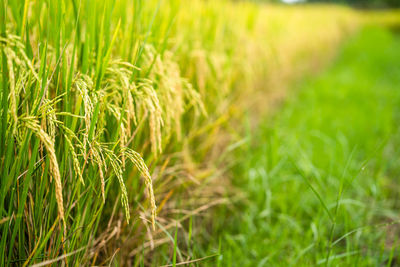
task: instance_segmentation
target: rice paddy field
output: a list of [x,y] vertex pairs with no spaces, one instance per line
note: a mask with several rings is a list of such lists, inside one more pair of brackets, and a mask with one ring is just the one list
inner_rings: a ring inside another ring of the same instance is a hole
[[286,6],[241,1],[171,0],[0,0],[0,266],[315,266],[395,266],[399,264],[399,175],[400,61],[400,10],[358,10],[343,6],[319,4]]

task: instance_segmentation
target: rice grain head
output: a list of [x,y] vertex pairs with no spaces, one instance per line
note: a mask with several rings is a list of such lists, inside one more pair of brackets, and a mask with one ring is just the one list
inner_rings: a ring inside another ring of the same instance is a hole
[[96,145],[91,147],[91,151],[99,170],[99,174],[101,183],[101,191],[102,195],[103,203],[105,203],[105,182],[103,170],[103,166],[105,166],[105,164],[102,157],[100,155],[99,149],[101,149],[101,148],[96,142]]
[[110,162],[112,168],[119,182],[121,191],[122,193],[121,202],[125,212],[126,219],[129,225],[130,216],[128,196],[125,184],[123,178],[123,172],[121,167],[122,163],[114,153],[114,152],[106,148],[103,148],[104,151],[106,155]]
[[152,180],[148,169],[143,159],[140,155],[140,154],[133,150],[129,148],[123,148],[121,152],[129,159],[131,160],[135,167],[137,167],[141,175],[144,177],[145,183],[148,193],[150,199],[151,211],[151,219],[153,230],[155,229],[156,212],[157,210],[154,194]]
[[[80,181],[83,185],[85,184],[83,178],[82,173],[79,162],[78,157],[75,151],[74,147],[70,138],[67,133],[64,133],[64,136],[70,152],[72,157],[74,170]],[[65,126],[64,128],[66,128]]]
[[52,140],[52,139],[39,125],[37,120],[28,119],[24,120],[24,124],[27,128],[31,129],[40,140],[43,144],[49,156],[50,162],[50,171],[54,179],[55,185],[55,192],[56,200],[58,208],[58,212],[60,220],[64,222],[64,227],[65,229],[64,212],[63,200],[62,191],[62,185],[60,173],[57,159],[55,151],[55,145]]
[[91,120],[93,115],[94,107],[93,102],[90,96],[89,89],[93,86],[93,82],[89,76],[85,75],[81,75],[76,81],[75,84],[78,91],[82,94],[84,107],[85,127],[85,132],[83,146],[85,152],[89,141],[88,139],[89,135]]
[[10,106],[12,117],[14,121],[14,130],[13,128],[14,134],[18,120],[17,111],[16,98],[15,79],[14,68],[12,60],[12,58],[15,58],[15,53],[10,48],[6,47],[5,49],[4,47],[5,54],[7,55],[6,60],[9,73],[10,96]]

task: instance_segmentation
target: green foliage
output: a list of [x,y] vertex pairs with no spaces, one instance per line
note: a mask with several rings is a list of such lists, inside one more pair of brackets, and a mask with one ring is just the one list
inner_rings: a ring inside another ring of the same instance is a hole
[[215,221],[215,235],[225,235],[222,250],[225,266],[277,266],[288,265],[311,266],[318,264],[338,266],[377,266],[397,262],[400,251],[397,235],[400,221],[397,209],[400,188],[396,180],[400,171],[398,146],[399,142],[400,94],[398,88],[400,73],[398,65],[400,58],[400,39],[384,29],[367,28],[349,42],[331,67],[316,78],[310,78],[301,84],[299,93],[289,98],[280,112],[261,123],[261,127],[252,134],[249,128],[247,137],[250,142],[236,153],[237,163],[233,171],[235,185],[246,193],[230,208],[220,209]]

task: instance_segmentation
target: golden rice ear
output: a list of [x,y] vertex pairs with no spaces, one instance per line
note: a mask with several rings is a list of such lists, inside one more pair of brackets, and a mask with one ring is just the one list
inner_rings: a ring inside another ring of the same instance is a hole
[[89,76],[85,75],[80,75],[80,77],[75,81],[75,85],[77,89],[82,95],[84,107],[85,126],[85,130],[83,146],[84,151],[86,151],[87,145],[89,141],[88,138],[89,133],[90,129],[91,121],[93,115],[94,107],[93,102],[91,98],[89,93],[89,89],[93,86],[93,82],[91,78]]
[[104,204],[105,202],[105,182],[103,170],[103,166],[105,166],[104,160],[103,159],[100,155],[100,154],[99,150],[101,149],[99,145],[95,145],[90,148],[91,151],[93,156],[94,156],[95,161],[97,164],[99,171],[100,180],[101,184],[101,190],[103,201]]
[[55,126],[57,120],[54,108],[52,106],[52,101],[51,103],[48,99],[44,99],[42,107],[43,107],[43,118],[46,118],[46,127],[48,127],[48,133],[53,143],[55,143],[56,128],[56,124]]
[[[137,121],[135,108],[134,101],[133,99],[131,90],[135,90],[135,85],[133,82],[130,87],[131,87],[127,93],[127,99],[128,97],[127,104],[127,109],[128,115],[133,121],[135,126],[136,124],[137,126]],[[128,130],[132,129],[129,126]],[[129,123],[129,120],[128,121]]]
[[85,184],[83,178],[82,173],[79,162],[78,158],[71,140],[68,136],[68,134],[64,133],[64,136],[70,152],[72,157],[74,170],[80,181],[83,185]]
[[163,120],[162,116],[163,112],[157,94],[154,89],[152,81],[146,79],[142,79],[138,85],[138,93],[140,93],[140,97],[143,104],[143,110],[149,113],[149,122],[150,140],[152,152],[155,156],[162,152],[162,146],[161,142],[162,138],[161,133],[161,127],[163,124]]
[[121,153],[131,160],[131,161],[134,165],[139,170],[140,174],[144,177],[146,188],[147,188],[150,200],[151,210],[151,216],[152,226],[154,230],[155,228],[156,212],[157,209],[154,194],[152,180],[148,168],[140,154],[133,150],[129,148],[122,148]]
[[55,185],[55,190],[56,200],[58,208],[58,213],[61,221],[63,221],[65,227],[64,215],[64,211],[62,191],[62,185],[60,173],[57,159],[54,146],[55,144],[47,133],[41,129],[37,121],[33,120],[25,120],[24,124],[27,128],[31,129],[40,140],[43,144],[49,156],[50,162],[50,171],[54,179]]
[[7,57],[11,57],[15,64],[22,68],[26,71],[31,73],[30,74],[36,79],[36,81],[40,82],[39,76],[38,75],[32,62],[28,57],[25,52],[25,45],[21,40],[20,36],[14,35],[7,32],[6,37],[7,38],[1,37],[0,36],[0,40],[3,45],[4,43],[4,50]]
[[128,196],[125,184],[123,180],[123,172],[121,166],[122,163],[114,153],[114,152],[106,148],[103,148],[104,151],[106,155],[110,162],[112,168],[119,182],[122,195],[121,201],[125,211],[125,214],[128,225],[129,223],[130,218],[129,205]]
[[14,121],[14,127],[13,131],[15,132],[16,126],[18,121],[17,110],[16,97],[17,97],[15,85],[15,76],[14,71],[13,60],[12,59],[16,57],[14,52],[11,48],[5,47],[4,50],[6,57],[7,66],[9,73],[9,79],[10,93],[9,91],[10,97],[10,104],[11,114]]
[[208,115],[203,101],[200,93],[195,90],[192,85],[187,79],[183,78],[182,79],[182,84],[184,87],[184,91],[183,89],[186,105],[186,109],[192,107],[194,107],[195,111],[196,112],[203,115],[203,116],[207,116]]

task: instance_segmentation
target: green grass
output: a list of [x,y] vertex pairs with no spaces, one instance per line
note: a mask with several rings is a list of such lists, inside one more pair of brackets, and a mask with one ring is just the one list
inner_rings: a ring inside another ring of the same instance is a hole
[[248,129],[247,137],[249,141],[236,154],[237,163],[232,172],[235,186],[245,193],[238,202],[226,209],[220,209],[215,218],[227,218],[222,220],[215,219],[217,234],[223,235],[222,256],[226,266],[312,266],[316,264],[335,266],[391,266],[399,263],[400,251],[399,243],[400,219],[398,211],[400,187],[399,183],[400,105],[400,38],[384,29],[376,28],[366,28],[346,44],[333,64],[325,71],[300,83],[296,91],[273,116],[262,121],[256,129]]

